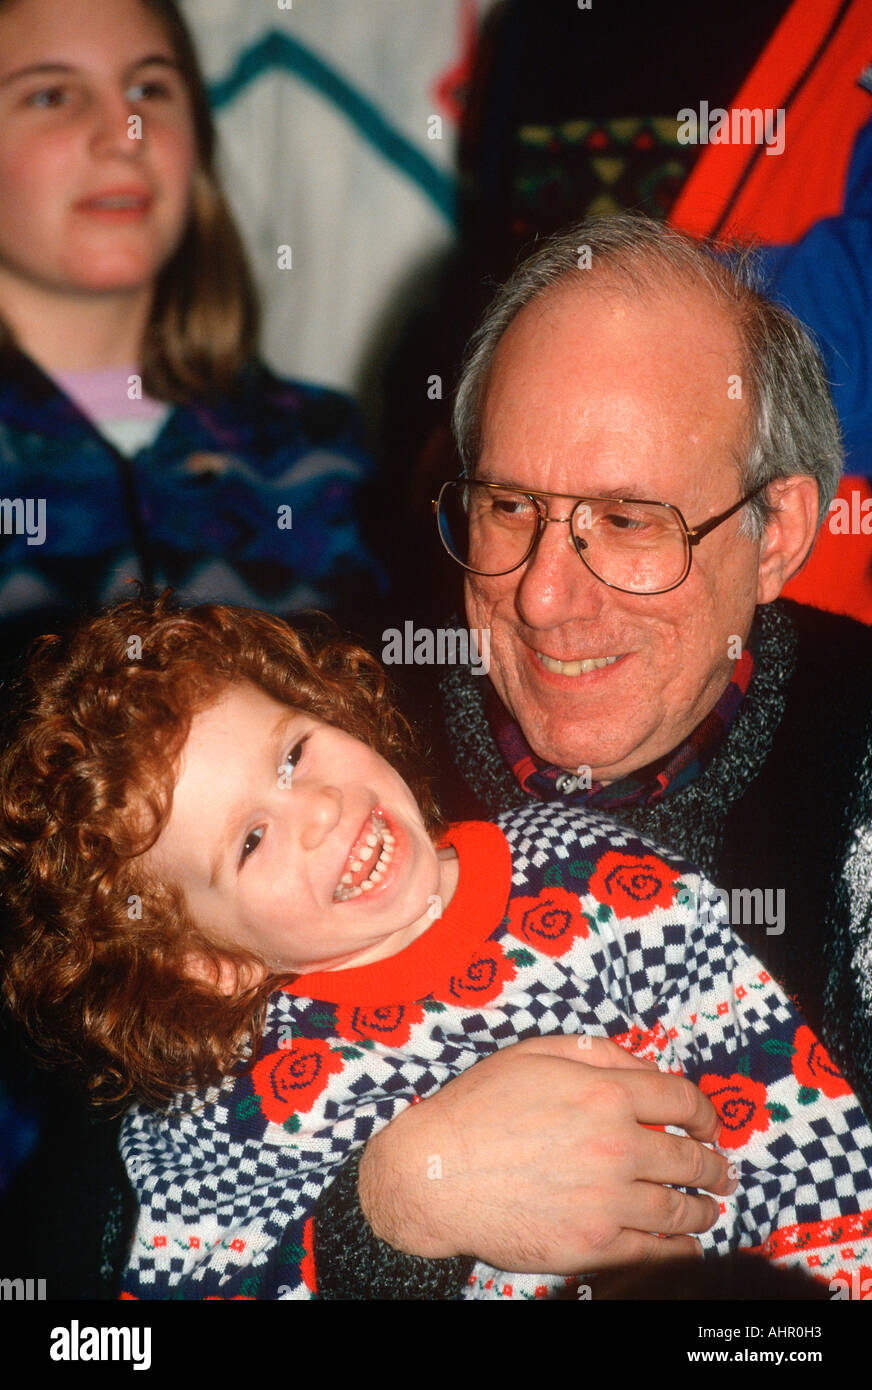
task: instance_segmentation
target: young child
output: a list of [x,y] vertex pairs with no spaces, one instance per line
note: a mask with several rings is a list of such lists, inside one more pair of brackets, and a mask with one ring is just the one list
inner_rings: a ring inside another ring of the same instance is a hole
[[[716,892],[692,867],[597,815],[535,807],[442,831],[425,789],[416,786],[402,721],[386,699],[383,672],[363,651],[339,642],[312,646],[274,617],[216,606],[177,611],[163,601],[121,604],[65,639],[45,638],[32,655],[2,762],[2,879],[12,919],[5,960],[5,996],[47,1053],[87,1068],[96,1099],[135,1101],[123,1125],[122,1152],[141,1205],[124,1284],[127,1298],[304,1298],[316,1295],[310,1219],[316,1201],[348,1156],[398,1113],[498,1048],[542,1033],[578,1034],[581,1060],[590,1035],[605,1035],[697,1082],[723,1119],[720,1145],[735,1161],[739,1185],[700,1240],[707,1254],[743,1246],[832,1279],[872,1268],[872,1133],[850,1088],[775,982],[732,933]],[[545,1298],[574,1282],[553,1274],[510,1274],[477,1264],[467,1290],[469,1298]],[[428,1178],[440,1180],[440,1156],[433,1154]]]
[[311,607],[358,610],[383,587],[381,570],[364,542],[360,524],[361,496],[372,470],[352,401],[331,390],[275,377],[255,356],[257,305],[243,249],[215,170],[215,133],[206,90],[189,34],[175,0],[171,0],[0,0],[0,461],[4,496],[15,501],[14,519],[0,538],[0,647],[53,628],[88,604],[92,610],[122,595],[131,575],[158,590],[169,584],[188,599],[248,603],[280,614]]

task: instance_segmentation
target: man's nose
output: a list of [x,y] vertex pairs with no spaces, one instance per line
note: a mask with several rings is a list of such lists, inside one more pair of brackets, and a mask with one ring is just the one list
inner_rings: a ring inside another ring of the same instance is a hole
[[521,619],[532,628],[552,628],[573,619],[593,619],[599,615],[607,596],[607,587],[590,572],[579,556],[572,541],[568,521],[550,520],[543,524],[535,550],[521,570],[516,593],[516,606]]
[[317,849],[340,821],[342,809],[342,797],[339,789],[328,784],[300,788],[295,798],[295,817],[299,826],[299,836],[302,847],[307,850]]

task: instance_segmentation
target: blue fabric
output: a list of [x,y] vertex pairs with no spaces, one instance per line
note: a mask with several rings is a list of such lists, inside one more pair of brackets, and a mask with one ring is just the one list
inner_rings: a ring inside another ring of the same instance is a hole
[[841,215],[819,221],[797,243],[786,246],[763,246],[759,250],[768,292],[811,328],[817,336],[825,361],[834,401],[841,422],[846,450],[846,472],[872,477],[872,119],[861,130],[854,144]]
[[15,353],[5,364],[0,381],[0,492],[4,498],[45,500],[44,543],[29,543],[26,534],[0,534],[0,619],[54,620],[84,604],[90,607],[130,593],[128,578],[143,578],[159,590],[169,584],[182,600],[248,604],[281,614],[315,607],[339,612],[385,590],[384,573],[362,540],[359,512],[362,492],[372,473],[355,406],[335,391],[278,379],[257,361],[250,364],[227,394],[216,403],[176,406],[154,442],[125,460],[65,395],[23,355]]

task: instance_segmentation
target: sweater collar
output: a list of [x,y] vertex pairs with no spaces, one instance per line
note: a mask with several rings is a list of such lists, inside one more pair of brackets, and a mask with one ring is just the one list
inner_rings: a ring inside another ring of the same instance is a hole
[[284,989],[291,994],[330,1002],[360,1004],[399,1003],[426,998],[444,977],[447,964],[468,958],[470,950],[483,943],[502,922],[510,894],[512,866],[510,848],[500,828],[487,822],[466,822],[449,827],[439,845],[454,847],[460,864],[456,891],[446,909],[421,936],[395,955],[359,967],[301,975]]

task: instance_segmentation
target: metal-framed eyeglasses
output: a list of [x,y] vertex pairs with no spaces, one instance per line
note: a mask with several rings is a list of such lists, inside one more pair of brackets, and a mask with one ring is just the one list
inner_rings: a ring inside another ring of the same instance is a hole
[[[444,483],[433,505],[441,540],[449,555],[468,572],[487,577],[502,576],[522,567],[533,553],[547,524],[567,524],[574,550],[590,572],[605,585],[623,592],[652,595],[668,592],[682,584],[690,572],[694,547],[769,486],[762,482],[725,511],[691,528],[678,508],[669,503],[633,498],[578,497],[568,494],[520,489],[505,483],[462,478]],[[548,516],[548,498],[573,503],[568,516]]]

